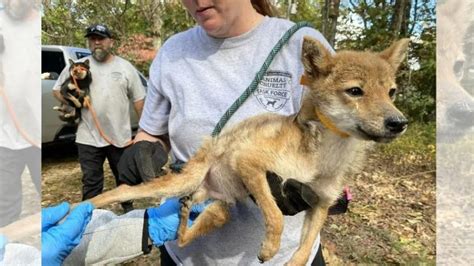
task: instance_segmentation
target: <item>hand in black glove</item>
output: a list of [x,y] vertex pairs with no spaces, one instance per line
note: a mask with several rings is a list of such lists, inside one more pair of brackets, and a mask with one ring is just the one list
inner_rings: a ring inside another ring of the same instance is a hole
[[126,149],[123,153],[118,164],[119,180],[120,183],[124,183],[130,185],[134,185],[149,181],[162,173],[162,167],[168,162],[168,155],[160,142],[139,141]]
[[[272,193],[276,201],[278,206],[284,215],[294,215],[300,212],[311,208],[317,204],[319,200],[318,196],[312,191],[310,187],[303,183],[301,183],[294,179],[288,179],[282,187],[282,179],[277,175],[268,171],[266,177]],[[329,214],[337,214],[346,212],[349,200],[347,198],[345,193],[329,210]]]
[[294,215],[300,212],[308,209],[317,204],[319,200],[318,196],[306,185],[297,181],[294,179],[289,179],[282,187],[282,179],[277,175],[268,171],[266,177],[272,193],[276,201],[278,206],[284,215]]

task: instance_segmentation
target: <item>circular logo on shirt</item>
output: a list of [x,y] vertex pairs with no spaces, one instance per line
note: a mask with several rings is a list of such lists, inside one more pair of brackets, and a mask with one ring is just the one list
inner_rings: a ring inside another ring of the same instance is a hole
[[288,72],[274,71],[268,71],[263,77],[254,93],[254,95],[258,100],[261,105],[267,110],[271,112],[275,112],[283,108],[286,104],[290,98],[292,79],[292,75]]
[[118,72],[113,72],[111,73],[111,77],[114,81],[118,81],[122,79],[123,75],[122,73]]

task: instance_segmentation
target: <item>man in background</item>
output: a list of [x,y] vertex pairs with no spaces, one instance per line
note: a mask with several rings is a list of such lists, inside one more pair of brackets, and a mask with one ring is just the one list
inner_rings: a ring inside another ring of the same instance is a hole
[[[90,86],[90,98],[97,115],[97,120],[105,135],[113,141],[113,145],[106,141],[95,124],[94,119],[89,109],[82,109],[81,117],[76,135],[79,159],[83,176],[82,200],[90,199],[102,193],[104,181],[104,171],[103,166],[105,159],[107,159],[118,186],[118,174],[117,166],[124,149],[131,139],[132,135],[130,120],[130,100],[133,101],[133,106],[139,118],[144,104],[145,91],[137,71],[128,61],[112,53],[112,48],[114,44],[114,36],[107,26],[103,24],[94,24],[87,28],[85,36],[88,42],[92,55],[81,59],[80,61],[90,60],[90,70],[92,77],[92,82]],[[66,102],[60,93],[61,86],[69,76],[68,66],[62,72],[53,89],[54,96],[61,102]],[[125,213],[133,208],[131,203],[123,203]]]

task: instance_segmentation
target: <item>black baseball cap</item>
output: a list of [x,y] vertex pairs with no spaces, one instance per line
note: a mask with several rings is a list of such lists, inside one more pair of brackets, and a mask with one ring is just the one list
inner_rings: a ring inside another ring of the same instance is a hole
[[93,24],[86,29],[86,33],[84,37],[88,37],[92,35],[96,35],[108,38],[113,38],[113,35],[109,29],[105,24]]

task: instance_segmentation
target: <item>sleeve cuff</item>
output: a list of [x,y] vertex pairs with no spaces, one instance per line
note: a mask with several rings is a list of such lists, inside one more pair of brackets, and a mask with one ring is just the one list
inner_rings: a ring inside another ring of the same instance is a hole
[[148,254],[150,253],[153,246],[151,243],[152,243],[151,238],[150,240],[148,228],[149,228],[148,220],[148,215],[147,211],[145,211],[144,216],[143,230],[142,237],[142,250],[144,254]]

